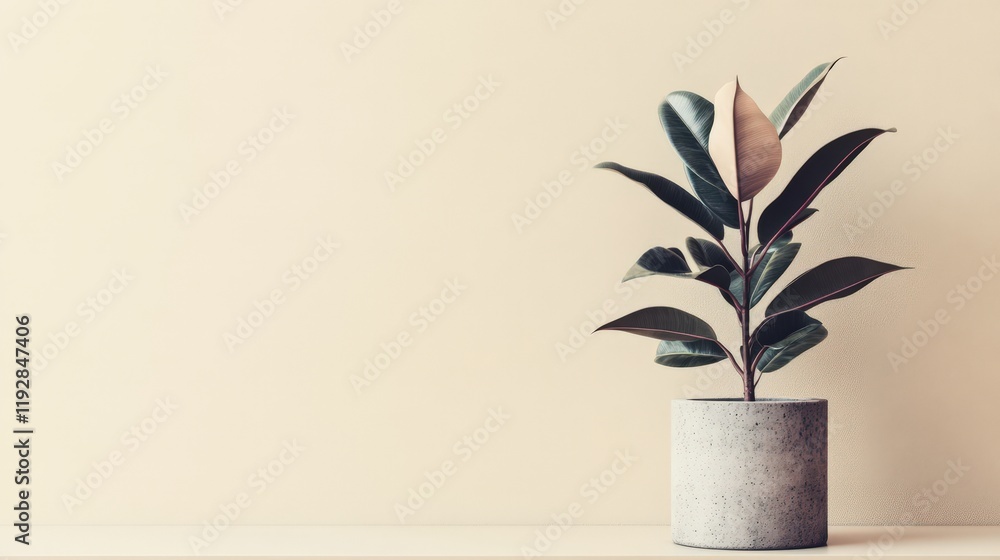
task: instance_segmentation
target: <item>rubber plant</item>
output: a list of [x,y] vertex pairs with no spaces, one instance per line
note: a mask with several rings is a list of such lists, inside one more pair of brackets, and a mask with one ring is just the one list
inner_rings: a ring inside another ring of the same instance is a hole
[[[651,193],[702,228],[711,239],[688,237],[685,244],[697,270],[692,270],[680,248],[655,247],[644,252],[622,281],[658,274],[691,279],[713,286],[734,310],[741,330],[741,348],[735,353],[719,341],[711,325],[686,311],[670,307],[652,307],[633,312],[596,329],[628,332],[660,340],[655,361],[669,367],[698,367],[728,359],[743,379],[744,401],[755,401],[755,387],[764,373],[776,371],[826,338],[827,329],[807,312],[817,305],[855,293],[879,277],[904,267],[855,256],[836,258],[807,271],[788,283],[768,304],[759,323],[753,326],[750,313],[793,262],[802,245],[793,241],[793,231],[817,212],[810,205],[876,138],[895,129],[866,128],[850,132],[827,143],[804,162],[777,197],[756,218],[756,244],[751,246],[755,197],[774,179],[782,160],[782,140],[799,121],[837,60],[815,67],[789,92],[768,117],[740,86],[738,79],[720,88],[712,102],[687,90],[670,93],[659,107],[659,118],[668,138],[682,160],[694,195],[667,178],[607,161],[595,167],[613,170],[646,187]],[[740,250],[731,252],[723,241],[728,228],[736,231]]]

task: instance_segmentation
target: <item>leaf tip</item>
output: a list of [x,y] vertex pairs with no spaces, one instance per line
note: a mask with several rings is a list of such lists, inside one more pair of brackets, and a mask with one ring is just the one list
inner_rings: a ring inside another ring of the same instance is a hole
[[890,133],[896,133],[897,131],[898,130],[894,127],[892,127],[890,128],[885,130],[885,132]]

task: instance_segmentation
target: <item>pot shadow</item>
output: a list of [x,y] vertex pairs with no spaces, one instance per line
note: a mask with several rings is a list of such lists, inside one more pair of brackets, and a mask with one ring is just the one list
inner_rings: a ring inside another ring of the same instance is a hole
[[869,527],[859,526],[842,527],[838,527],[837,533],[831,532],[828,536],[827,547],[841,546],[860,545],[865,544],[873,538]]

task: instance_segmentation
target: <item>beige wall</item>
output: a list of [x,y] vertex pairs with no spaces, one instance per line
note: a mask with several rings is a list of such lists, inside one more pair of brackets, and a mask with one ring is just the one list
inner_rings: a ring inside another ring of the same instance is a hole
[[[722,302],[701,285],[659,278],[622,289],[616,280],[651,245],[676,246],[698,230],[620,177],[592,169],[580,146],[606,149],[598,156],[680,179],[682,169],[657,122],[656,105],[667,92],[684,88],[708,96],[739,72],[742,86],[767,110],[812,66],[842,55],[813,111],[785,141],[785,166],[763,199],[770,199],[811,151],[840,134],[864,126],[897,127],[900,133],[877,140],[816,203],[821,212],[797,235],[805,244],[788,277],[832,257],[856,254],[917,267],[882,279],[855,296],[816,309],[832,334],[824,344],[760,384],[761,396],[824,397],[831,401],[830,520],[837,524],[889,524],[910,513],[923,524],[1000,524],[1000,454],[996,399],[1000,384],[993,358],[1000,283],[978,279],[982,261],[996,256],[996,141],[1000,3],[927,1],[891,31],[893,1],[586,2],[553,26],[545,14],[560,2],[403,1],[368,45],[345,55],[344,45],[390,2],[248,1],[219,17],[215,3],[119,1],[66,4],[32,35],[1,47],[4,203],[0,216],[4,316],[31,313],[35,355],[49,345],[47,362],[34,361],[35,522],[58,524],[199,524],[245,492],[241,524],[396,524],[396,509],[431,471],[442,470],[445,483],[404,521],[411,524],[534,524],[579,502],[584,524],[669,524],[669,414],[671,398],[738,395],[738,377],[723,367],[674,371],[652,363],[655,342],[614,333],[574,340],[570,333],[607,307],[613,316],[649,305],[674,305],[702,315],[732,344],[738,330]],[[20,35],[39,4],[20,0],[0,6],[2,30]],[[894,368],[889,357],[925,323],[945,321],[907,363]],[[436,147],[408,178],[389,186],[385,177],[427,137]],[[406,343],[374,382],[355,390],[366,364],[401,338]],[[107,132],[75,169],[53,170],[74,147],[103,123]],[[254,313],[256,302],[272,313],[230,352],[225,336]],[[537,197],[550,204],[519,230],[512,219]],[[70,509],[63,503],[87,477],[101,485]],[[614,465],[620,473],[604,494],[589,482]],[[543,184],[562,178],[568,183],[553,200],[545,200]],[[878,215],[867,227],[844,228],[871,206]],[[122,458],[106,481],[97,468],[116,453]],[[200,201],[209,180],[229,184]],[[681,64],[690,40],[707,44]],[[559,344],[580,346],[560,357]],[[158,400],[177,409],[156,412]]]

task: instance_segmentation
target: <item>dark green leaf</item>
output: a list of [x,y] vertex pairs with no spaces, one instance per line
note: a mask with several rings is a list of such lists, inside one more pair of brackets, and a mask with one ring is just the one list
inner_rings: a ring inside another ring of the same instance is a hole
[[683,341],[670,341],[664,340],[659,343],[655,362],[661,365],[672,367],[698,367],[718,362],[728,358],[717,342],[707,340]]
[[690,276],[691,270],[683,256],[677,248],[666,249],[662,247],[655,247],[645,252],[629,270],[622,281],[624,282],[635,278],[658,274],[681,276]]
[[719,288],[720,293],[725,301],[735,308],[739,305],[737,301],[732,298],[729,293],[731,286],[731,277],[730,272],[720,265],[716,265],[697,274],[695,279]]
[[686,245],[688,250],[691,254],[694,261],[701,269],[706,269],[716,265],[722,265],[727,271],[731,271],[736,268],[720,247],[715,242],[689,237],[686,240]]
[[757,364],[757,369],[763,373],[776,371],[806,351],[820,343],[827,337],[828,331],[821,323],[817,322],[806,326],[790,335],[775,346],[764,349]]
[[720,190],[728,192],[708,151],[709,138],[715,115],[713,103],[694,93],[683,91],[669,93],[659,109],[660,121],[671,143],[686,165],[703,180]]
[[783,138],[799,120],[805,112],[824,81],[828,73],[839,60],[839,58],[833,62],[821,64],[810,71],[786,96],[773,111],[769,118],[779,133],[779,137]]
[[689,313],[678,309],[667,307],[651,307],[634,312],[599,327],[594,331],[609,330],[617,330],[661,340],[687,341],[702,340],[717,340],[716,334],[711,326],[701,319]]
[[763,211],[758,222],[758,239],[763,244],[791,229],[820,191],[836,178],[864,149],[875,138],[886,132],[894,131],[895,129],[886,130],[870,128],[856,131],[837,138],[821,148],[805,162],[792,178],[781,194]]
[[676,255],[680,260],[684,261],[686,266],[686,259],[683,253],[680,249],[675,247],[671,247],[666,250],[669,251]]
[[728,190],[722,190],[701,178],[689,167],[685,167],[687,177],[699,199],[727,226],[734,228],[739,227],[738,208],[736,200]]
[[625,167],[613,162],[603,162],[594,167],[613,170],[645,186],[663,202],[674,208],[697,224],[716,239],[722,239],[725,232],[723,224],[704,204],[677,184],[658,175]]
[[[729,274],[725,268],[720,265],[713,266],[696,273],[691,271],[679,250],[675,248],[665,249],[660,246],[647,251],[640,258],[628,271],[621,282],[625,282],[636,278],[654,275],[661,275],[694,279],[721,289],[729,289]],[[733,304],[727,294],[723,292],[722,296],[728,303]]]
[[754,271],[751,280],[752,291],[751,300],[751,307],[755,306],[762,298],[770,287],[774,284],[787,269],[801,248],[801,243],[787,243],[780,246],[776,242],[762,258],[761,262]]
[[806,208],[791,222],[787,229],[790,234],[791,230],[815,214],[819,210],[812,208]]
[[[793,233],[790,231],[784,234],[772,244],[771,248],[769,248],[768,252],[779,249],[783,246],[788,244],[792,240]],[[759,253],[763,247],[761,244],[757,244],[749,250],[752,260],[751,262],[756,262]]]
[[721,289],[728,288],[729,282],[729,274],[725,268],[720,265],[715,265],[703,271],[694,274],[693,278]]
[[744,282],[742,276],[735,270],[729,273],[730,277],[729,290],[736,299],[740,306],[742,305],[744,294]]
[[819,321],[811,317],[802,311],[791,311],[767,318],[759,326],[753,336],[755,343],[759,342],[761,347],[782,346],[781,342],[805,327],[819,323]]
[[685,171],[692,186],[699,199],[726,225],[733,228],[738,228],[738,217],[736,200],[726,188],[708,151],[708,143],[714,119],[714,108],[711,102],[696,94],[682,91],[669,94],[660,107],[659,112],[661,123],[671,143],[685,164]]
[[[822,323],[801,311],[791,311],[766,319],[752,335],[751,356],[757,364],[757,369],[761,370],[766,367],[771,371],[780,367],[810,347],[797,345],[798,340],[802,340],[806,343],[812,342],[811,335],[819,332]],[[824,330],[822,336],[826,336]]]
[[842,257],[822,264],[806,272],[795,279],[778,294],[768,307],[765,314],[769,317],[777,314],[795,310],[805,311],[823,302],[848,296],[856,292],[882,275],[906,268],[861,257]]

